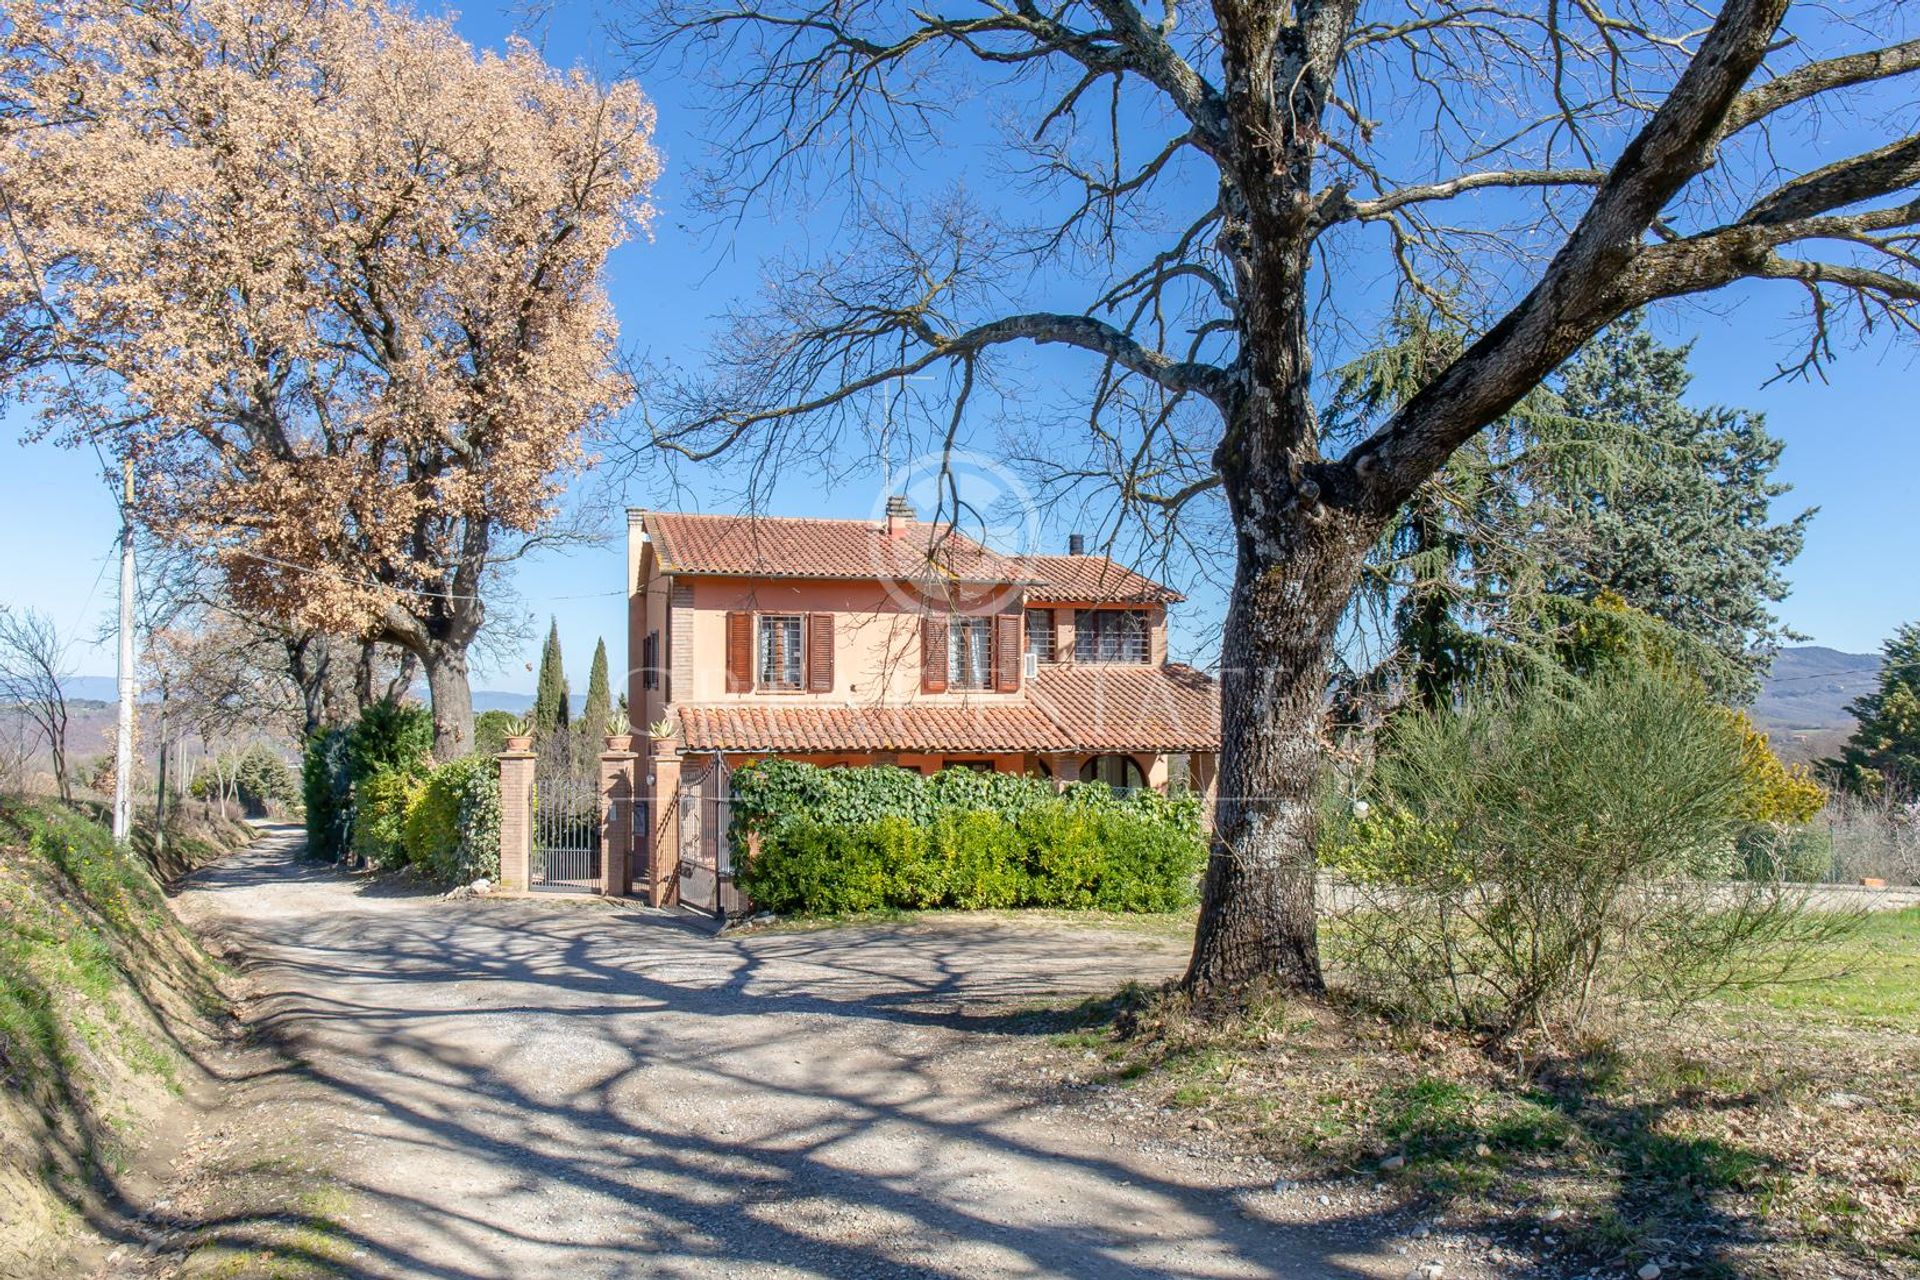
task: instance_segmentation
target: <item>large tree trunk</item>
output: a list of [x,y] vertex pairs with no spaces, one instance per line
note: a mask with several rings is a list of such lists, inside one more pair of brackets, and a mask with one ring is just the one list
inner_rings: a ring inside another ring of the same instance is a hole
[[329,695],[332,650],[330,637],[310,632],[285,636],[282,642],[286,655],[288,672],[301,696],[303,718],[302,741],[309,739],[325,728],[334,726],[337,722]]
[[1265,987],[1322,990],[1316,935],[1315,876],[1316,799],[1330,655],[1338,621],[1355,586],[1370,533],[1368,523],[1309,500],[1287,502],[1267,530],[1243,529],[1223,645],[1221,765],[1213,835],[1195,946],[1184,985],[1205,1004],[1239,1004]]
[[431,641],[416,653],[427,677],[435,732],[434,757],[443,762],[465,756],[473,750],[473,713],[466,647]]

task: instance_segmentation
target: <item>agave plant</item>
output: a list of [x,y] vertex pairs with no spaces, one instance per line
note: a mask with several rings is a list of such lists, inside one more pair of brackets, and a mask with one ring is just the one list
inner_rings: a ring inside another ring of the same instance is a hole
[[627,712],[623,707],[609,712],[604,727],[605,735],[611,737],[622,737],[630,735],[632,731]]
[[677,725],[671,717],[666,717],[649,724],[647,731],[651,738],[662,740],[674,737],[677,731]]

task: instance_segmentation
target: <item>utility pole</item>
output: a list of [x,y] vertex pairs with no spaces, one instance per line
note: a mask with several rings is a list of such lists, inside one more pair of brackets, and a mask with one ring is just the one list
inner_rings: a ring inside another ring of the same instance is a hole
[[133,523],[133,461],[130,452],[124,462],[119,609],[119,640],[117,681],[118,713],[115,761],[115,790],[112,833],[116,841],[129,840],[132,832],[134,753],[135,644],[134,609],[135,574]]

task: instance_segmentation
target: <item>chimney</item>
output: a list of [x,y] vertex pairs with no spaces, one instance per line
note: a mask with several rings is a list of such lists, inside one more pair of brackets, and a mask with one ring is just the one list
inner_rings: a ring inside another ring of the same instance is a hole
[[906,526],[912,523],[916,517],[914,509],[904,495],[893,495],[888,498],[886,506],[886,536],[896,537],[905,532]]
[[1078,533],[1071,533],[1068,539],[1068,555],[1079,556],[1085,555],[1085,541],[1083,535]]

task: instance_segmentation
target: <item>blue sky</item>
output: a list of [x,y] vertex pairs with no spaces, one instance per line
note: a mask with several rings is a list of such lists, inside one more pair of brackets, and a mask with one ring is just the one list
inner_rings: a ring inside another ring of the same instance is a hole
[[[1920,442],[1914,360],[1907,350],[1874,345],[1842,352],[1826,383],[1781,382],[1763,386],[1779,361],[1795,357],[1794,297],[1785,286],[1753,286],[1654,315],[1657,330],[1668,339],[1696,337],[1694,398],[1759,408],[1787,445],[1778,477],[1794,486],[1782,513],[1817,505],[1804,553],[1789,571],[1795,590],[1778,610],[1788,623],[1817,642],[1852,651],[1874,650],[1898,623],[1920,617]],[[704,128],[698,88],[656,76],[645,85],[658,106],[666,172],[654,198],[660,212],[653,239],[626,245],[610,264],[610,283],[626,345],[657,356],[696,361],[715,314],[756,290],[762,259],[819,230],[798,221],[750,220],[717,237],[688,213],[688,179]],[[0,433],[0,600],[46,609],[67,632],[91,637],[114,602],[115,576],[106,562],[114,536],[114,505],[91,454],[17,443],[27,419],[15,413]],[[550,613],[559,619],[575,688],[582,686],[595,638],[605,636],[617,667],[624,635],[621,528],[615,521],[605,545],[536,559],[521,566],[514,586],[539,636]],[[830,490],[810,474],[783,475],[770,504],[779,513],[866,514],[880,501],[881,476],[872,468]],[[545,46],[551,59],[604,71],[591,30],[562,11]],[[476,674],[477,687],[531,691],[533,646],[522,658]],[[507,29],[501,18],[479,11],[460,20],[463,30],[477,42],[499,43]],[[79,674],[111,673],[112,645],[82,645],[72,659]],[[633,487],[615,496],[619,505],[674,505],[675,495]],[[1041,528],[1042,542],[1064,542],[1066,529]],[[963,152],[940,162],[964,171]]]

